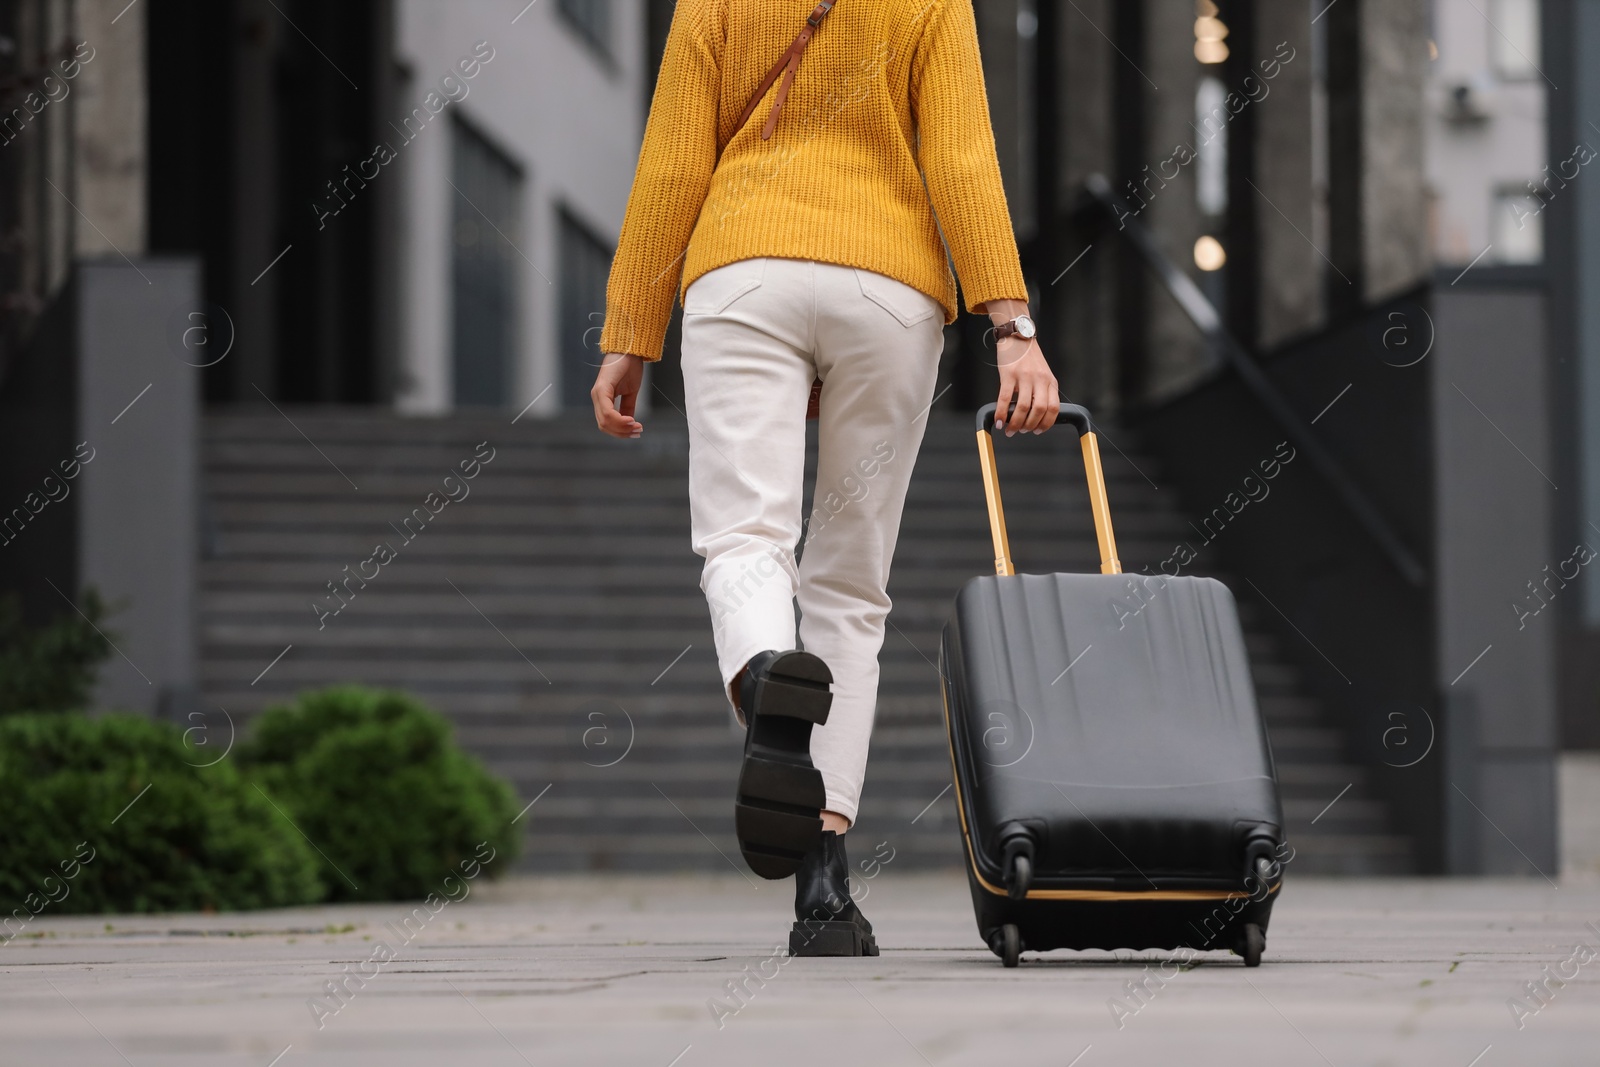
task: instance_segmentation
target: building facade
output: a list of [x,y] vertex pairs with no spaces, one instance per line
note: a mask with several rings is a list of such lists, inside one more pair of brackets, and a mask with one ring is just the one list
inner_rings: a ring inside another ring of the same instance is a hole
[[[401,113],[414,115],[431,93],[448,102],[423,136],[406,139],[401,171],[403,235],[398,243],[401,337],[394,403],[405,412],[441,412],[456,406],[532,407],[533,416],[586,402],[598,355],[595,343],[604,311],[604,282],[626,204],[642,130],[646,64],[646,12],[643,0],[558,0],[506,15],[505,5],[479,0],[445,6],[423,0],[400,0],[396,56],[406,74]],[[477,48],[485,53],[477,85],[462,80],[458,67]]]
[[[1421,870],[1513,872],[1555,864],[1559,753],[1600,747],[1600,579],[1574,549],[1600,533],[1600,191],[1589,163],[1600,140],[1600,85],[1586,59],[1600,49],[1600,0],[1346,0],[1286,5],[1275,0],[975,0],[992,122],[1026,273],[1066,395],[1138,436],[1163,465],[1159,487],[1203,520],[1232,492],[1233,471],[1286,440],[1309,460],[1218,540],[1209,564],[1257,585],[1351,760],[1403,825]],[[586,409],[608,272],[671,5],[663,0],[344,0],[17,0],[0,12],[0,507],[2,589],[21,594],[29,619],[49,619],[87,585],[127,604],[127,641],[103,678],[105,702],[175,716],[192,703],[204,662],[196,574],[209,534],[205,426],[257,415],[289,421],[313,407],[361,412],[364,429],[401,450],[422,418],[528,423]],[[997,376],[976,316],[949,328],[938,405],[965,411],[993,396]],[[87,441],[99,449],[66,506],[32,509],[33,478]],[[1438,741],[1417,765],[1392,761],[1395,714]],[[651,368],[651,397],[681,395],[671,358]],[[549,590],[535,589],[527,611],[549,611]]]

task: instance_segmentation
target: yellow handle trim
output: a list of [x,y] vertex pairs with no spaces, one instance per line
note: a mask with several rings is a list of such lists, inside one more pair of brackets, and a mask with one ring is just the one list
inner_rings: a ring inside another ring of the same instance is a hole
[[1015,575],[1015,569],[1010,557],[1008,540],[998,479],[994,447],[991,433],[979,430],[977,434],[979,452],[995,556],[995,574],[1004,576]]
[[1101,561],[1101,574],[1119,574],[1123,572],[1117,553],[1103,471],[1095,432],[1088,432],[1079,437],[1083,454],[1093,518]]
[[[1101,562],[1099,571],[1103,574],[1119,574],[1123,571],[1117,552],[1108,498],[1096,434],[1091,431],[1080,436],[1092,514]],[[1004,576],[1015,575],[1015,568],[1011,557],[1000,489],[992,433],[981,430],[976,433],[994,551],[995,574]]]

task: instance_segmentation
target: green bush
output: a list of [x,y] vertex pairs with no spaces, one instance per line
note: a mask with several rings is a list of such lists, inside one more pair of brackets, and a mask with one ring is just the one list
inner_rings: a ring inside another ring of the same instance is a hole
[[267,799],[228,760],[203,769],[176,727],[136,716],[114,715],[91,719],[76,715],[40,714],[0,718],[0,915],[13,917],[0,939],[19,932],[19,920],[31,912],[62,913],[248,909],[311,903],[324,895],[318,874],[321,861]]
[[108,608],[91,587],[83,593],[82,616],[76,611],[60,613],[47,627],[31,628],[24,626],[19,598],[14,593],[0,594],[0,716],[31,712],[58,712],[83,708],[88,704],[97,665],[111,653],[109,639],[95,626],[104,619]]
[[237,752],[248,777],[259,782],[338,870],[322,874],[331,900],[415,899],[440,890],[441,881],[486,840],[497,854],[485,868],[492,878],[506,871],[521,841],[511,822],[518,812],[514,790],[455,745],[448,721],[407,694],[351,686],[301,694],[294,704],[268,709],[257,722],[251,740]]

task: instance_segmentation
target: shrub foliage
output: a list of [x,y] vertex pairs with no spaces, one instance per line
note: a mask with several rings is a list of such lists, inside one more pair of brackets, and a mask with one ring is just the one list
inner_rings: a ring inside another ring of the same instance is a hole
[[93,587],[84,591],[81,616],[77,611],[60,613],[50,625],[34,628],[24,625],[19,597],[15,593],[0,594],[0,716],[30,712],[57,712],[81,709],[88,704],[97,665],[111,653],[108,637],[97,627],[109,611]]
[[237,753],[248,777],[262,786],[325,857],[322,876],[331,900],[415,899],[432,891],[485,841],[495,850],[496,859],[486,870],[492,878],[504,872],[515,857],[520,837],[510,821],[518,814],[514,790],[454,744],[448,721],[408,694],[350,686],[305,693],[292,704],[267,710],[256,723],[251,741]]
[[185,744],[177,727],[140,717],[37,714],[0,717],[0,909],[0,916],[10,916],[9,935],[15,936],[30,914],[244,909],[309,903],[321,898],[320,859],[262,793],[243,778],[231,760],[200,768],[207,759]]
[[7,714],[0,721],[0,946],[24,932],[33,914],[249,909],[341,900],[419,899],[488,844],[496,858],[484,868],[491,877],[505,872],[518,850],[513,789],[456,746],[447,721],[407,694],[345,686],[308,694],[261,715],[252,738],[223,759],[192,745],[174,725],[126,715]]

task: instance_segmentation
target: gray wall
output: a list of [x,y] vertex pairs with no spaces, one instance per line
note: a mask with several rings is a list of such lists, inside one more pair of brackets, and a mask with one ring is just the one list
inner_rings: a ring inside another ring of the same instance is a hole
[[1553,476],[1544,295],[1538,288],[1476,286],[1467,275],[1460,283],[1436,288],[1433,390],[1437,569],[1438,683],[1448,718],[1444,732],[1449,741],[1445,789],[1449,865],[1457,872],[1555,874],[1556,854],[1554,756],[1558,741],[1555,666],[1559,597],[1576,597],[1579,590],[1552,582],[1551,606],[1521,619],[1513,605],[1538,606],[1526,583],[1540,581],[1568,556],[1551,545]]
[[[1574,335],[1577,362],[1579,458],[1577,467],[1582,480],[1577,520],[1592,533],[1591,523],[1600,528],[1600,184],[1591,173],[1572,185],[1569,202],[1551,214],[1554,219],[1564,218],[1562,211],[1574,212],[1576,243],[1571,282],[1575,290]],[[1573,6],[1576,17],[1573,74],[1576,84],[1575,124],[1584,143],[1600,148],[1585,120],[1600,113],[1600,68],[1593,62],[1594,48],[1600,47],[1600,1],[1582,0]],[[1587,576],[1580,624],[1592,631],[1600,627],[1600,574],[1592,573]]]
[[[183,347],[183,331],[199,324],[185,316],[199,309],[199,263],[190,260],[144,259],[132,264],[119,258],[81,263],[77,270],[77,431],[73,443],[85,441],[96,451],[76,482],[78,585],[94,585],[109,602],[123,604],[106,626],[118,648],[100,672],[98,706],[178,716],[187,711],[195,689],[196,637],[198,370],[184,363],[208,359],[191,332],[189,350]],[[226,326],[211,323],[213,341],[226,341]]]

